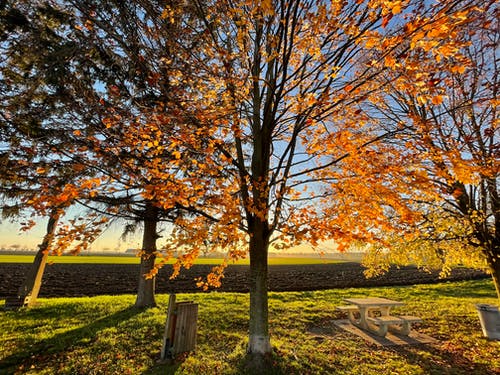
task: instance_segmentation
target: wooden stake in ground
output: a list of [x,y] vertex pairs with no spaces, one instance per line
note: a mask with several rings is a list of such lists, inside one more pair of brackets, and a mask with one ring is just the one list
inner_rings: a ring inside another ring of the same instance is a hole
[[51,243],[54,236],[56,227],[62,211],[55,207],[52,210],[48,221],[46,233],[33,262],[32,266],[28,272],[24,281],[19,289],[16,297],[6,299],[5,307],[13,309],[23,307],[30,307],[34,305],[39,293]]

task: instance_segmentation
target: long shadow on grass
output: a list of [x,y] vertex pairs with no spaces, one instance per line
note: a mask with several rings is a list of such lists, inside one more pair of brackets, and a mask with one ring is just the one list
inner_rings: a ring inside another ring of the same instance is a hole
[[440,349],[423,344],[418,346],[418,350],[412,350],[412,348],[404,346],[392,349],[404,358],[410,363],[419,366],[425,374],[463,374],[486,375],[497,374],[498,369],[495,370],[486,364],[475,363],[464,357],[462,353],[458,351]]
[[495,298],[496,296],[495,290],[491,278],[485,278],[485,279],[466,282],[465,287],[460,287],[460,283],[440,283],[437,288],[432,285],[427,285],[411,288],[410,294],[414,297],[423,296],[424,300],[432,298],[449,297],[476,298]]
[[68,347],[74,348],[86,345],[95,338],[97,333],[104,329],[116,326],[117,322],[122,322],[144,311],[145,310],[134,307],[130,307],[97,320],[84,326],[55,335],[49,338],[38,341],[25,340],[25,342],[20,342],[18,346],[18,351],[0,361],[0,374],[8,373],[23,364],[26,369],[33,363],[38,363],[42,362],[47,358],[57,353],[62,353],[67,351]]
[[[245,355],[236,360],[236,368],[234,373],[241,375],[253,375],[257,374],[262,375],[281,375],[290,374],[290,370],[288,369],[286,360],[275,347],[272,355],[260,356],[253,357],[249,355]],[[159,363],[145,372],[143,375],[174,375],[186,357],[184,357],[169,364],[163,363]]]

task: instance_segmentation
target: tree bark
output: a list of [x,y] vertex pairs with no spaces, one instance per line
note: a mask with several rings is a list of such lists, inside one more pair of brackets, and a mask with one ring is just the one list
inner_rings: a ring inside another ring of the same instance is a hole
[[24,306],[31,307],[35,304],[41,287],[44,272],[48,257],[49,249],[54,237],[57,224],[61,215],[61,211],[55,207],[51,211],[47,225],[46,233],[41,244],[30,269],[27,274],[23,283],[19,288],[16,301],[9,301],[5,303],[8,308],[11,303],[13,307],[20,307]]
[[272,350],[270,340],[268,322],[268,259],[269,235],[267,232],[267,222],[262,221],[257,218],[254,223],[254,229],[251,235],[249,247],[250,259],[250,311],[249,332],[248,353],[260,355],[269,354]]
[[493,282],[496,290],[497,296],[497,297],[500,301],[500,256],[497,250],[495,253],[495,249],[492,249],[488,251],[490,251],[487,255],[487,259]]
[[141,308],[147,308],[156,306],[155,297],[155,276],[149,277],[148,276],[154,268],[156,256],[156,241],[158,237],[157,231],[158,215],[158,209],[151,203],[147,203],[144,216],[144,221],[143,242],[141,256],[140,271],[137,296],[135,306]]

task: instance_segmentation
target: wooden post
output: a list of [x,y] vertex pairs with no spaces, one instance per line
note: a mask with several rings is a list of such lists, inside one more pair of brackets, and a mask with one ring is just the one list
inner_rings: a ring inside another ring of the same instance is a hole
[[174,293],[169,296],[169,302],[167,310],[167,319],[164,333],[162,342],[161,359],[164,360],[168,357],[170,358],[171,354],[170,350],[173,342],[174,324],[175,317],[174,315],[175,303],[176,297]]
[[194,350],[196,345],[197,320],[198,314],[198,304],[191,302],[175,302],[176,298],[174,294],[170,294],[169,303],[167,311],[167,319],[162,343],[161,360],[171,359],[177,354]]

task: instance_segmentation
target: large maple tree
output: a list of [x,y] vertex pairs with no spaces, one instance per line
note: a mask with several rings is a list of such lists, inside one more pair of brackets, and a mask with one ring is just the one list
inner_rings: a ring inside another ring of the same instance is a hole
[[[175,266],[190,265],[206,242],[227,251],[228,260],[250,255],[250,315],[248,351],[256,357],[272,351],[269,337],[267,296],[268,284],[267,256],[270,245],[284,247],[306,242],[316,245],[322,240],[333,239],[342,247],[356,240],[374,242],[383,240],[383,232],[404,230],[405,224],[416,220],[419,214],[413,211],[411,184],[418,176],[400,160],[414,156],[389,140],[401,131],[398,127],[385,128],[373,123],[360,106],[364,101],[377,100],[376,94],[385,87],[374,85],[374,78],[388,70],[407,69],[413,72],[420,68],[406,62],[406,56],[422,39],[439,49],[440,59],[453,59],[456,41],[444,35],[468,22],[467,15],[475,3],[470,1],[430,4],[424,1],[313,2],[297,1],[228,2],[224,1],[194,2],[181,7],[166,7],[164,17],[174,23],[174,16],[185,12],[196,15],[199,22],[186,25],[187,30],[198,36],[198,43],[187,49],[180,43],[175,53],[198,68],[187,75],[179,71],[171,87],[188,83],[192,89],[183,93],[182,100],[171,103],[171,117],[163,119],[172,135],[168,148],[189,171],[182,175],[173,175],[153,158],[145,165],[154,176],[165,181],[165,186],[151,185],[144,187],[166,208],[176,206],[191,214],[177,218],[167,249],[185,249]],[[218,285],[224,265],[215,270],[201,285]],[[154,122],[153,129],[161,131],[163,121]],[[202,161],[192,155],[204,155]]]

